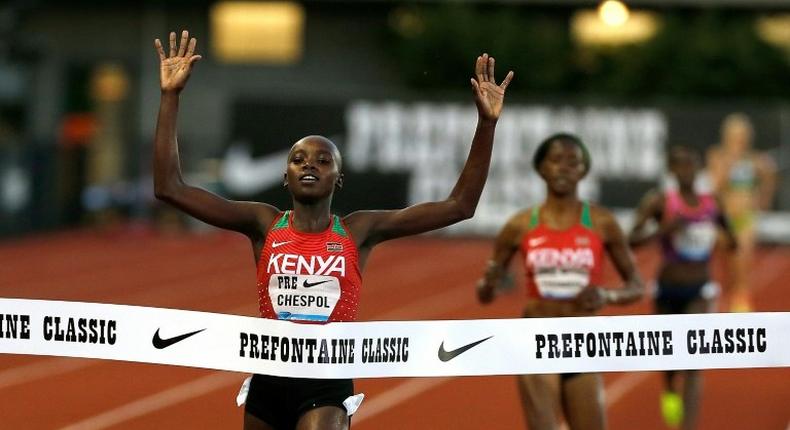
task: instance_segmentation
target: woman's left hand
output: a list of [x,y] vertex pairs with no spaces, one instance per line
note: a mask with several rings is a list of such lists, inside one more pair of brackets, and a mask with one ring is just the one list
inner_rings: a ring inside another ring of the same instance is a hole
[[586,311],[596,311],[598,310],[607,304],[607,290],[597,286],[589,285],[578,294],[576,298],[576,303],[578,307]]

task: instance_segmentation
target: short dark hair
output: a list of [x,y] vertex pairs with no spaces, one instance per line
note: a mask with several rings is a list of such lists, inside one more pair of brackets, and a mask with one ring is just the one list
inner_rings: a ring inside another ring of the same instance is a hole
[[576,145],[581,150],[584,164],[585,166],[585,173],[590,171],[591,165],[591,158],[588,150],[582,141],[578,136],[568,133],[556,133],[543,140],[538,147],[533,157],[533,167],[538,170],[539,166],[546,157],[549,151],[551,145],[554,141],[558,141],[562,143],[568,143]]
[[680,153],[686,153],[692,157],[695,161],[700,162],[701,158],[700,152],[696,149],[688,145],[682,144],[674,144],[668,148],[666,155],[666,161],[668,166],[671,165],[675,157]]

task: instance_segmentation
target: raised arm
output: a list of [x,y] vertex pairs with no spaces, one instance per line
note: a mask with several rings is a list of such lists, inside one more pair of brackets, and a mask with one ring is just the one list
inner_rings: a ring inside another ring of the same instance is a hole
[[512,258],[518,250],[520,240],[523,234],[529,212],[525,211],[516,215],[510,219],[496,237],[495,242],[493,256],[487,263],[483,277],[479,280],[476,286],[478,299],[482,303],[490,303],[494,298],[494,292],[496,288],[505,276],[508,267]]
[[188,31],[182,31],[180,44],[176,44],[176,33],[170,33],[169,42],[169,55],[165,54],[161,41],[157,38],[154,44],[160,58],[160,76],[161,98],[155,134],[154,151],[154,188],[156,197],[170,204],[192,216],[214,226],[243,233],[253,238],[261,236],[278,211],[274,207],[258,203],[231,201],[203,189],[185,184],[181,171],[177,139],[177,116],[181,92],[185,86],[189,77],[194,63],[202,58],[195,54],[196,38],[189,39]]
[[461,173],[450,195],[442,201],[424,203],[393,211],[361,211],[349,215],[346,220],[361,242],[370,245],[389,239],[426,232],[450,225],[473,216],[487,177],[491,156],[495,127],[503,107],[505,91],[513,76],[513,71],[509,72],[499,86],[494,79],[495,62],[493,57],[484,54],[477,58],[475,68],[476,79],[472,77],[471,82],[478,113],[478,122],[468,157]]

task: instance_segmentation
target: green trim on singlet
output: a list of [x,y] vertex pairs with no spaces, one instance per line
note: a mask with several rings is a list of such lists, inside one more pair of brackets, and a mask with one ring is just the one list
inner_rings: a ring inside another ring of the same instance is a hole
[[589,229],[593,229],[590,207],[589,202],[583,202],[583,207],[581,217],[581,225]]
[[539,223],[539,215],[540,207],[533,207],[531,210],[529,226],[529,229],[534,229]]
[[333,215],[333,222],[332,231],[339,235],[344,237],[348,237],[348,235],[340,219],[337,215]]
[[[589,203],[584,200],[581,216],[580,223],[584,228],[593,229],[591,212]],[[533,207],[531,210],[529,226],[529,229],[534,229],[540,222],[539,217],[540,207]]]
[[288,227],[289,220],[290,210],[286,210],[283,215],[277,223],[273,226],[271,230],[275,230]]

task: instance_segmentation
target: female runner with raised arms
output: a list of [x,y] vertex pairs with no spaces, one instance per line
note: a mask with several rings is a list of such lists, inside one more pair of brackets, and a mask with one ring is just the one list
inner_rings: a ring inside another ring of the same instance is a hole
[[[510,71],[499,86],[494,79],[494,58],[484,54],[477,58],[471,84],[478,113],[478,121],[468,157],[456,185],[445,200],[419,204],[399,210],[357,211],[342,218],[331,213],[332,194],[343,186],[342,161],[339,151],[329,139],[319,136],[307,136],[294,143],[286,161],[283,183],[292,196],[293,209],[284,211],[265,203],[232,201],[185,183],[181,174],[176,135],[176,124],[180,95],[188,80],[193,64],[202,57],[195,54],[196,40],[183,31],[178,45],[175,32],[170,34],[168,55],[158,39],[154,43],[160,59],[161,100],[155,137],[154,160],[155,193],[158,198],[211,225],[242,233],[250,239],[258,271],[258,290],[261,316],[265,318],[317,323],[356,320],[361,284],[361,271],[372,248],[383,241],[438,229],[471,217],[474,213],[487,177],[496,125],[503,106],[505,91],[513,76]],[[354,394],[352,380],[320,380],[253,375],[246,403],[244,429],[346,429],[351,420],[342,402]]]

